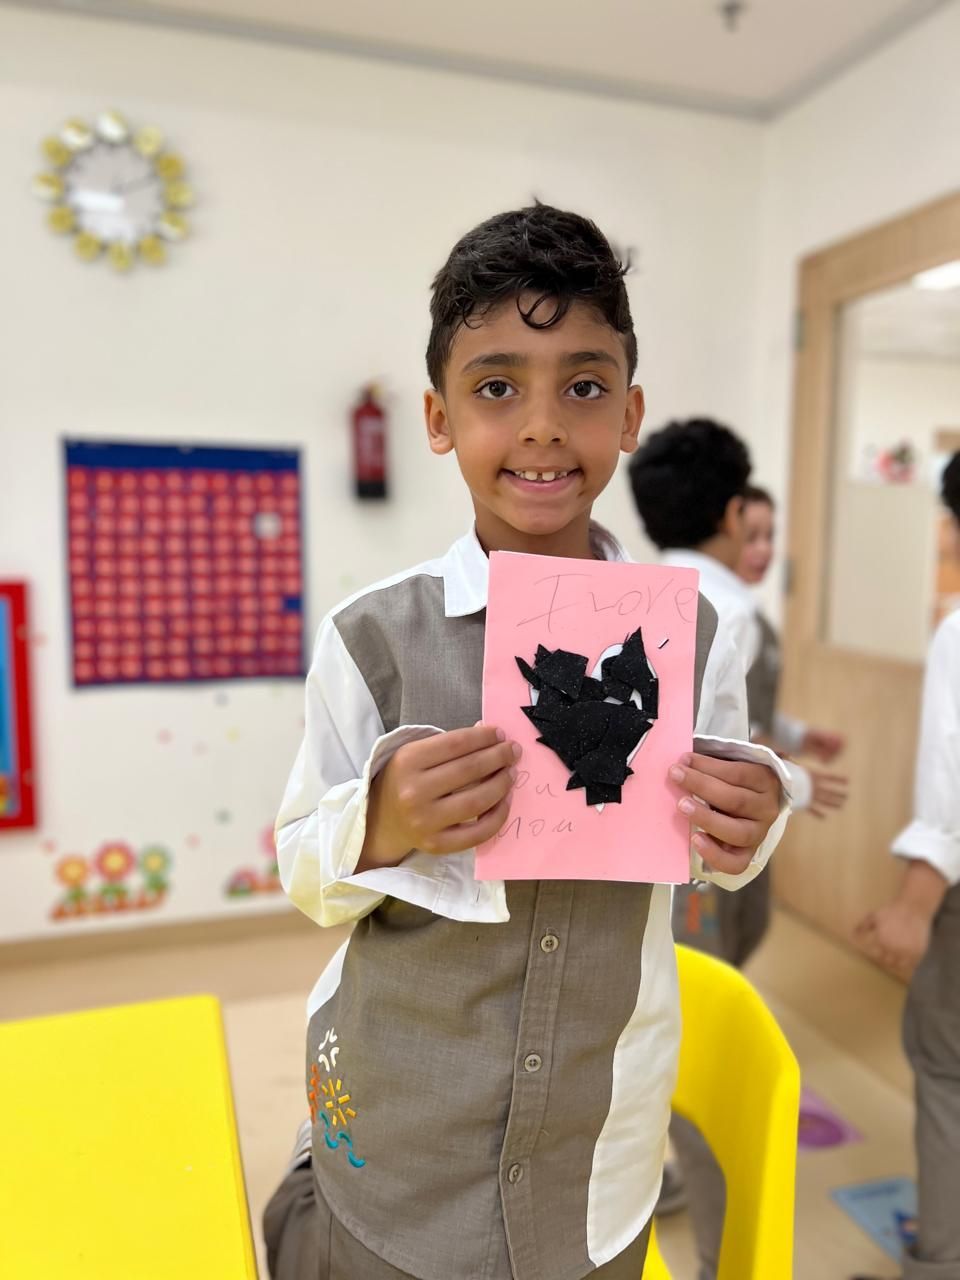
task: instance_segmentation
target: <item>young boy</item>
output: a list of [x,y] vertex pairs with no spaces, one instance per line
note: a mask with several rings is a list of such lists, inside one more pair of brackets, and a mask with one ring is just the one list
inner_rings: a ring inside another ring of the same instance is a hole
[[[322,925],[358,922],[309,998],[307,1067],[313,1151],[297,1160],[264,1215],[268,1258],[274,1280],[582,1280],[636,1280],[642,1272],[650,1216],[657,1194],[679,1035],[669,887],[581,881],[482,883],[473,879],[474,848],[505,825],[520,750],[492,725],[479,723],[488,553],[494,549],[572,557],[627,558],[617,542],[590,519],[622,453],[634,450],[643,412],[643,392],[631,384],[637,353],[622,267],[595,225],[575,215],[540,205],[493,217],[460,240],[434,282],[424,418],[434,454],[454,453],[472,499],[475,524],[446,554],[365,590],[332,611],[320,626],[307,684],[305,737],[278,816],[277,843],[283,884],[296,905]],[[697,729],[696,750],[670,770],[680,809],[693,823],[693,870],[731,888],[759,872],[783,828],[788,808],[774,756],[746,743],[747,727],[742,674],[708,604],[702,604],[699,632]]]
[[[738,654],[746,680],[751,730],[767,728],[774,711],[764,674],[764,632],[753,594],[738,572],[745,545],[744,507],[752,464],[745,444],[728,428],[708,418],[672,422],[650,436],[629,462],[629,474],[635,505],[649,537],[661,552],[661,563],[699,569],[701,591],[713,605]],[[769,875],[760,874],[735,896],[702,889],[706,886],[682,887],[674,897],[674,931],[679,940],[742,967],[758,947],[770,924]],[[699,1280],[715,1280],[723,1228],[725,1193],[721,1171],[702,1138],[690,1123],[676,1116],[670,1128],[679,1168],[669,1165],[658,1212],[666,1214],[688,1202],[700,1260]],[[809,806],[812,799],[812,774],[792,762],[788,768],[794,809]],[[823,776],[820,804],[834,803],[832,781]]]
[[[760,637],[758,656],[746,676],[752,740],[765,742],[779,752],[815,756],[824,763],[831,763],[845,748],[845,737],[834,731],[814,727],[784,714],[777,707],[782,662],[779,637],[766,616],[758,609],[756,614]],[[736,572],[749,587],[760,586],[773,561],[775,538],[775,507],[773,497],[763,488],[748,485],[744,493],[743,531],[744,541]],[[797,791],[810,796],[808,808],[815,817],[826,817],[826,810],[840,808],[845,800],[846,779],[814,770],[809,771],[793,763],[790,771],[794,779],[794,809],[798,809]],[[802,786],[797,786],[797,776],[802,774]]]
[[[772,508],[749,496],[763,492],[749,487],[751,463],[747,447],[729,428],[706,418],[672,423],[651,435],[630,461],[629,470],[634,502],[648,535],[661,552],[662,563],[699,569],[701,590],[713,606],[740,656],[745,674],[752,737],[779,750],[807,750],[832,757],[843,741],[776,714],[779,649],[773,630],[762,616],[742,570],[745,555],[752,567],[763,556],[761,579],[772,557]],[[736,899],[718,894],[716,932],[688,936],[677,919],[684,940],[715,952],[741,967],[760,943],[769,923],[768,876],[759,876]],[[791,762],[786,765],[790,775],[793,810],[810,809],[818,816],[845,803],[844,780]],[[679,893],[677,900],[683,914],[707,914],[703,911],[687,913],[691,896]]]
[[[867,951],[911,980],[904,1018],[904,1045],[915,1075],[918,1188],[918,1228],[915,1246],[904,1261],[903,1280],[951,1280],[960,1275],[960,1217],[957,1213],[957,1185],[960,1180],[960,610],[942,620],[931,642],[926,672],[916,778],[914,819],[893,843],[893,852],[907,861],[897,899],[866,917],[857,933]],[[942,499],[956,521],[956,553],[960,558],[960,455],[951,458],[942,478]]]
[[[700,590],[715,609],[738,655],[746,682],[761,650],[761,633],[753,594],[736,573],[744,543],[744,497],[752,467],[746,446],[730,429],[710,419],[700,418],[682,422],[678,420],[651,434],[630,460],[629,474],[635,505],[649,539],[657,546],[664,564],[695,568],[700,572]],[[732,898],[719,894],[703,902],[696,892],[677,893],[675,919],[676,934],[685,942],[710,951],[738,966],[743,965],[763,937],[769,922],[768,875],[756,877],[747,890]],[[794,787],[790,788],[794,807],[799,807]]]

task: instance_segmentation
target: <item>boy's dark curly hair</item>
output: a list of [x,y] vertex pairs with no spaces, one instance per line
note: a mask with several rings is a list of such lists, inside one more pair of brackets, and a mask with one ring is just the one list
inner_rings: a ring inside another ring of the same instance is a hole
[[[428,373],[434,387],[440,389],[455,335],[461,326],[474,324],[493,308],[513,300],[527,325],[542,330],[560,322],[574,302],[589,304],[623,338],[630,381],[637,366],[637,346],[624,279],[630,261],[621,262],[598,227],[589,219],[539,202],[529,207],[496,215],[468,232],[455,246],[434,281],[431,304],[432,326],[426,354]],[[543,303],[551,304],[544,315],[540,311]]]
[[960,451],[953,454],[943,472],[941,482],[941,496],[944,503],[956,520],[960,523]]
[[745,496],[751,469],[750,455],[744,443],[728,428],[705,417],[682,422],[676,420],[649,436],[644,445],[631,458],[628,469],[635,505],[650,538],[659,549],[699,547],[717,533],[731,498]]

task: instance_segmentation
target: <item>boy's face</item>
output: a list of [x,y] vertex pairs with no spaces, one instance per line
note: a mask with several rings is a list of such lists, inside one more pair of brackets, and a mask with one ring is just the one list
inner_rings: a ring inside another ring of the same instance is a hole
[[775,531],[774,512],[768,503],[761,501],[745,502],[743,518],[744,541],[740,554],[738,573],[743,580],[752,585],[759,584],[764,579],[773,557]]
[[[425,396],[425,414],[431,449],[440,455],[455,449],[462,474],[472,494],[479,537],[485,548],[589,557],[589,512],[614,473],[620,453],[634,451],[643,414],[642,390],[628,385],[626,356],[620,336],[587,305],[573,304],[561,322],[538,330],[524,322],[513,300],[458,331],[446,367],[442,392],[430,389]],[[548,318],[553,304],[546,303],[544,314]]]

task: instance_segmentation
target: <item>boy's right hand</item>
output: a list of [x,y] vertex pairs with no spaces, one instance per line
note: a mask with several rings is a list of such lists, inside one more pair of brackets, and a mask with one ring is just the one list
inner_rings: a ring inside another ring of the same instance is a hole
[[515,765],[522,751],[518,744],[506,741],[501,730],[481,723],[470,728],[450,731],[404,745],[397,750],[371,784],[368,800],[366,834],[357,872],[396,865],[414,849],[438,855],[465,851],[494,836],[505,825],[509,812],[509,798],[517,773]]
[[871,958],[891,969],[904,980],[909,980],[928,949],[932,930],[932,921],[928,912],[909,901],[899,898],[868,915],[856,926],[855,935],[860,945]]
[[843,776],[835,775],[814,769],[809,770],[812,782],[812,794],[809,811],[812,815],[820,819],[825,818],[830,810],[839,810],[843,808],[848,798],[848,779]]
[[842,734],[814,727],[809,727],[806,732],[801,749],[802,753],[816,756],[822,763],[830,764],[846,747],[846,738]]

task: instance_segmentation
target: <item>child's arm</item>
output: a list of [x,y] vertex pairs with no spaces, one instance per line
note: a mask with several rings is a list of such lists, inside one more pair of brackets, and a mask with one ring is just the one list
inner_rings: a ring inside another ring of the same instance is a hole
[[[330,616],[319,629],[306,686],[304,737],[287,785],[276,824],[276,843],[281,882],[290,899],[306,914],[324,926],[351,922],[373,911],[387,895],[457,918],[496,921],[508,918],[502,886],[475,884],[470,857],[438,859],[422,849],[436,842],[435,852],[469,849],[502,820],[501,801],[511,783],[512,745],[498,741],[495,730],[482,727],[445,735],[435,726],[405,726],[386,733],[376,702]],[[469,817],[484,816],[469,832],[445,833],[443,823],[458,825],[464,801],[445,796],[433,784],[464,779]],[[471,756],[480,757],[480,773],[492,772],[480,779]],[[380,784],[382,774],[390,777],[389,787]],[[418,774],[427,773],[426,790]]]
[[844,735],[833,731],[812,726],[778,711],[774,717],[772,740],[773,747],[788,754],[813,755],[824,763],[830,763],[846,748],[846,739]]
[[950,884],[946,877],[932,865],[922,860],[913,860],[907,866],[898,896],[890,903],[867,915],[855,929],[857,940],[870,957],[890,968],[908,981],[929,947],[933,921]]
[[928,947],[933,920],[949,887],[960,882],[960,616],[954,615],[942,622],[931,644],[925,677],[920,737],[916,766],[914,819],[892,844],[893,852],[909,860],[899,893],[894,901],[867,916],[856,929],[857,939],[869,954],[909,978]]
[[[786,759],[784,763],[790,777],[793,812],[807,811],[819,819],[825,818],[830,810],[841,810],[846,803],[849,781],[846,776],[828,773],[819,769],[808,768],[791,759]],[[777,743],[754,737],[753,741],[769,745],[779,753],[780,749]]]

